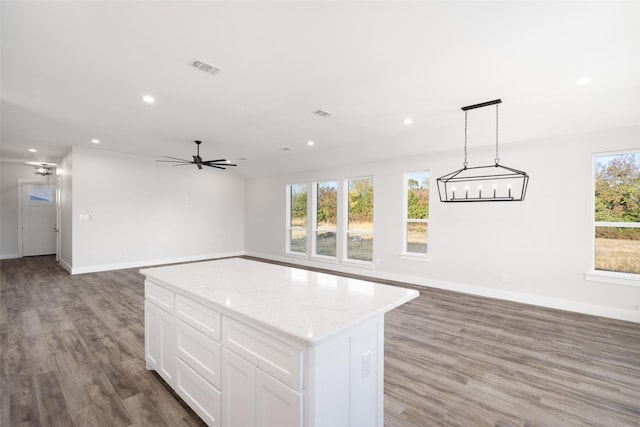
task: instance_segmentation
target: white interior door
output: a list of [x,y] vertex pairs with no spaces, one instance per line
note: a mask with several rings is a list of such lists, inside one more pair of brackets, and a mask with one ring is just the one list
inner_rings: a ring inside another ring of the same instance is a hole
[[52,183],[24,183],[22,187],[22,256],[29,256],[56,254],[56,238],[57,234],[56,221],[56,184]]

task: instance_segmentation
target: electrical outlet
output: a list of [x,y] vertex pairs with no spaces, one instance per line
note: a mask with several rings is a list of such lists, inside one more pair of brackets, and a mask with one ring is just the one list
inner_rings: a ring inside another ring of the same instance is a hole
[[505,273],[501,273],[500,277],[500,281],[504,283],[508,282],[507,281],[507,274]]

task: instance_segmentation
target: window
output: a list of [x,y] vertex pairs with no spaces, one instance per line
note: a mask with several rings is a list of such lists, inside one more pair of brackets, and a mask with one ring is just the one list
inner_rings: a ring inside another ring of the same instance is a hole
[[622,273],[640,274],[640,151],[614,154],[596,155],[594,159],[594,255],[594,270]]
[[315,255],[330,257],[336,257],[337,203],[337,181],[325,181],[315,183],[315,193],[314,252]]
[[404,226],[404,246],[403,250],[406,254],[427,255],[428,228],[429,208],[429,171],[418,171],[404,174],[405,217]]
[[307,188],[306,184],[293,184],[288,187],[288,202],[287,252],[300,253],[307,253]]
[[373,210],[374,196],[373,177],[347,179],[346,210],[347,214],[346,247],[346,254],[345,258],[349,260],[366,261],[371,262],[373,259]]
[[30,187],[29,190],[29,201],[34,202],[45,203],[49,203],[53,201],[53,189],[49,188],[37,187]]

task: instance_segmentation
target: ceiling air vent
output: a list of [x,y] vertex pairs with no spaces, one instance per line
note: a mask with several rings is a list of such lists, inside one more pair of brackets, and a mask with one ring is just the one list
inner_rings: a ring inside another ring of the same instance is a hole
[[321,117],[327,117],[331,116],[331,113],[325,110],[319,109],[313,112],[313,113]]
[[191,65],[196,68],[210,74],[216,74],[221,71],[222,71],[222,69],[213,65],[198,59],[194,59]]

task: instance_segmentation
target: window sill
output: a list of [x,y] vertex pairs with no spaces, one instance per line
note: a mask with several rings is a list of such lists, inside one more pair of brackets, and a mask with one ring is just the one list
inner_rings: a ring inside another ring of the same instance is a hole
[[296,252],[285,252],[285,256],[290,257],[305,259],[307,259],[309,258],[306,253]]
[[310,258],[311,260],[316,261],[334,264],[337,264],[338,262],[336,257],[332,257],[320,255],[312,255]]
[[362,261],[347,259],[343,259],[341,262],[342,265],[350,266],[369,269],[373,269],[375,268],[373,262],[367,261]]
[[589,272],[585,273],[585,279],[589,281],[595,281],[599,282],[612,283],[621,285],[636,286],[640,286],[640,275],[636,274],[625,273],[621,273],[597,270],[594,270]]
[[431,256],[428,254],[417,254],[404,252],[399,255],[400,259],[412,261],[425,262],[431,262]]

